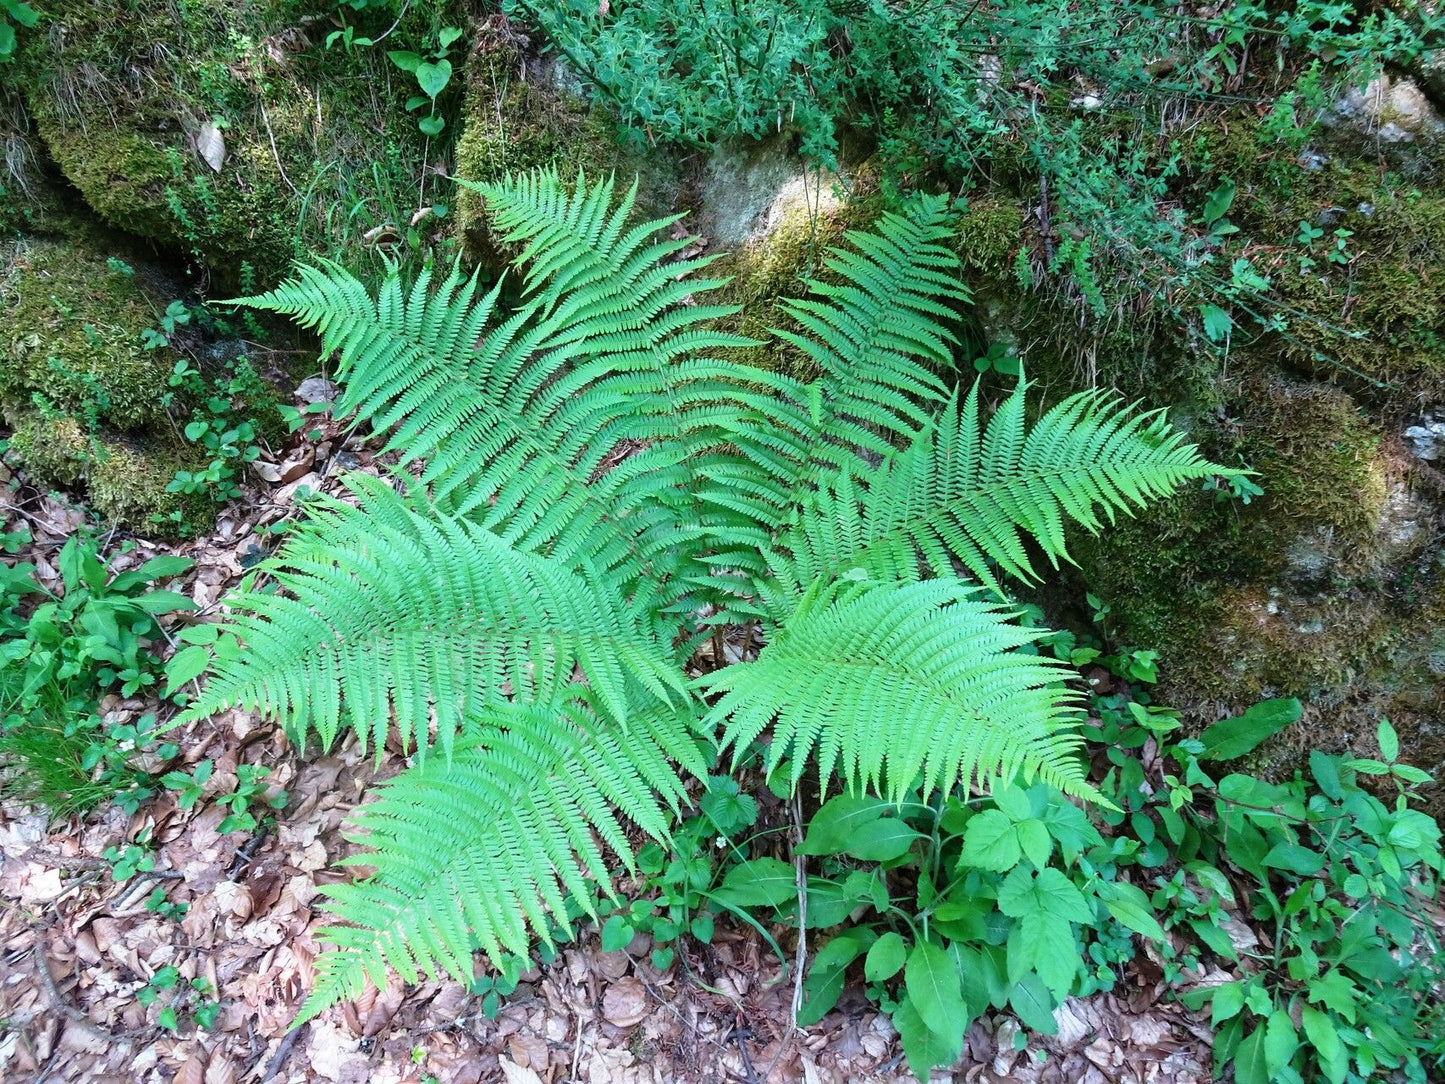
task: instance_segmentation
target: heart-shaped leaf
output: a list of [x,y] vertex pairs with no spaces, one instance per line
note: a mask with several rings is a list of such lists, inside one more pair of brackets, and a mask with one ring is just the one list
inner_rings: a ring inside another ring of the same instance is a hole
[[435,62],[419,63],[415,70],[415,76],[422,91],[430,98],[434,100],[437,96],[449,83],[452,75],[452,64],[447,60],[443,59]]

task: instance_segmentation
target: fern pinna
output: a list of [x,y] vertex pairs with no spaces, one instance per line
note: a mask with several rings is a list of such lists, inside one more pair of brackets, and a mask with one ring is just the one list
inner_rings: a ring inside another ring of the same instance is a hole
[[[1088,797],[1065,667],[1022,649],[1040,634],[1017,625],[999,578],[1035,579],[1029,544],[1051,562],[1066,557],[1065,522],[1092,530],[1187,481],[1220,472],[1164,423],[1098,392],[1073,396],[1026,425],[1022,383],[986,421],[978,387],[956,388],[948,322],[965,299],[942,198],[922,198],[828,256],[829,278],[788,308],[797,330],[775,333],[812,360],[820,375],[808,383],[728,359],[729,348],[749,343],[712,327],[732,309],[699,303],[709,259],[678,259],[687,240],[660,240],[672,219],[628,227],[633,192],[544,172],[477,187],[503,240],[521,247],[522,294],[510,308],[474,275],[426,271],[407,289],[394,272],[374,296],[337,264],[302,265],[285,285],[244,303],[294,317],[340,358],[340,412],[378,433],[402,459],[391,480],[351,477],[349,500],[321,499],[268,567],[276,588],[232,597],[228,626],[245,648],[218,656],[191,719],[237,705],[279,720],[298,743],[314,731],[325,747],[347,728],[378,750],[393,724],[418,755],[354,819],[371,877],[326,888],[335,924],[302,1018],[396,971],[470,979],[475,951],[502,961],[590,908],[589,879],[609,893],[608,854],[631,866],[625,823],[661,840],[686,800],[683,777],[705,774],[708,746],[739,753],[766,735],[770,768],[788,759],[794,787],[813,763],[821,779],[895,798],[1022,775]],[[689,680],[688,659],[713,626],[758,621],[767,642],[755,658]]]

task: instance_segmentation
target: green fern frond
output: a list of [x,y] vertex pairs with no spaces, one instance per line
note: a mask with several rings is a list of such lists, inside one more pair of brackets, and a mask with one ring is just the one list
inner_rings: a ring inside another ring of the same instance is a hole
[[969,294],[959,279],[959,261],[946,244],[951,232],[945,197],[918,197],[905,215],[885,214],[872,233],[848,232],[849,247],[831,249],[825,265],[841,283],[808,282],[812,297],[785,303],[784,310],[804,329],[800,332],[773,329],[775,335],[797,348],[819,368],[821,376],[807,385],[776,373],[753,373],[756,391],[747,397],[732,438],[740,456],[710,472],[708,498],[768,529],[785,520],[793,504],[822,478],[883,456],[924,429],[949,392],[939,373],[951,367],[954,338],[948,327]]
[[339,352],[343,392],[336,409],[389,434],[387,449],[425,467],[422,477],[439,508],[475,518],[519,546],[635,576],[664,574],[676,542],[675,497],[693,491],[691,480],[733,423],[738,366],[708,357],[707,352],[752,341],[710,330],[708,322],[735,309],[688,303],[694,295],[726,280],[684,278],[710,259],[667,262],[684,242],[649,240],[673,220],[654,221],[622,231],[633,193],[612,209],[612,181],[567,190],[550,171],[477,186],[505,238],[527,242],[529,297],[518,312],[505,317],[497,311],[500,285],[485,293],[455,267],[438,284],[428,268],[407,291],[394,269],[373,300],[362,285],[335,262],[298,268],[294,280],[242,304],[283,313],[321,333],[323,350]]
[[956,560],[983,584],[997,588],[993,565],[1028,583],[1037,579],[1023,540],[1031,539],[1056,568],[1060,559],[1069,560],[1065,527],[1070,520],[1093,532],[1189,481],[1221,473],[1157,412],[1140,413],[1107,392],[1085,391],[1058,403],[1029,428],[1024,419],[1026,385],[1021,381],[985,426],[981,421],[977,382],[961,402],[956,393],[939,419],[906,449],[889,456],[877,470],[837,475],[805,500],[795,522],[770,550],[772,570],[797,588],[859,568],[878,579],[916,580],[927,573],[951,576]]
[[979,599],[976,589],[942,580],[910,584],[883,584],[855,581],[812,587],[754,662],[738,664],[696,680],[708,694],[723,693],[704,722],[724,727],[724,741],[738,755],[770,727],[767,768],[771,773],[785,757],[791,758],[791,780],[795,787],[815,756],[822,781],[836,772],[850,789],[874,790],[896,801],[921,781],[923,793],[1023,774],[1075,795],[1095,797],[1077,753],[1082,743],[1072,729],[1080,720],[1062,683],[1071,672],[1056,661],[1015,651],[1041,635],[1010,622],[1005,608]]
[[571,684],[579,668],[603,705],[620,720],[627,721],[629,697],[642,688],[661,701],[687,699],[686,685],[669,652],[639,630],[635,610],[605,582],[511,547],[484,527],[413,505],[380,480],[357,474],[347,481],[358,505],[325,498],[310,506],[311,520],[267,567],[282,591],[241,593],[230,601],[236,613],[225,626],[246,645],[235,657],[217,657],[204,693],[183,718],[200,718],[231,705],[252,709],[281,722],[299,744],[313,728],[328,747],[344,721],[379,752],[392,717],[405,742],[424,748],[431,727],[448,750],[463,722],[499,700],[546,701]]
[[317,958],[317,981],[296,1022],[303,1021],[335,1001],[360,995],[367,977],[382,987],[388,964],[409,982],[446,972],[464,983],[471,981],[473,952],[479,949],[494,960],[528,953],[533,935],[549,943],[555,926],[565,927],[569,899],[595,918],[595,892],[612,893],[604,845],[632,869],[632,853],[622,824],[625,818],[653,839],[666,840],[669,821],[686,797],[669,757],[700,773],[705,769],[693,740],[692,717],[656,707],[639,711],[625,735],[608,726],[582,701],[564,695],[556,704],[489,704],[448,761],[434,756],[382,784],[380,796],[353,815],[354,838],[370,849],[345,860],[345,864],[373,866],[375,874],[360,882],[325,886],[327,911],[345,925],[329,926],[319,936],[336,947]]

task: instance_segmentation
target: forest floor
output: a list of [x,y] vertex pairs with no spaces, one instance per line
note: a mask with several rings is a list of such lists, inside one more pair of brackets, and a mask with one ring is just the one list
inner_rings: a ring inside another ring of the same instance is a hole
[[[646,945],[608,954],[587,931],[548,967],[528,973],[494,1019],[454,980],[405,986],[399,979],[292,1032],[290,1021],[312,983],[322,886],[349,875],[334,863],[352,850],[342,826],[370,779],[401,767],[399,750],[386,749],[380,769],[348,739],[327,755],[300,755],[276,727],[233,710],[168,734],[182,749],[177,760],[154,769],[188,771],[205,757],[215,761],[206,798],[235,790],[238,765],[262,765],[291,798],[270,827],[224,834],[217,830],[226,811],[205,798],[184,810],[175,791],[162,790],[131,815],[112,804],[84,821],[51,823],[45,812],[6,802],[0,812],[0,1080],[218,1084],[261,1081],[354,1084],[502,1081],[512,1084],[671,1082],[876,1082],[912,1080],[889,1020],[855,990],[818,1024],[800,1032],[790,1023],[795,980],[752,930],[720,924],[712,943],[686,945],[668,972],[653,969]],[[1211,1078],[1206,1019],[1163,997],[1162,971],[1146,954],[1126,970],[1113,992],[1068,1002],[1058,1010],[1059,1034],[1025,1044],[1011,1016],[988,1017],[970,1027],[962,1061],[934,1080],[1045,1082],[1205,1082]],[[191,596],[206,617],[261,554],[262,528],[292,516],[298,487],[333,490],[340,469],[378,470],[370,450],[328,423],[259,467],[242,501],[227,507],[208,536],[174,545],[140,541],[113,566],[120,572],[162,552],[191,557],[196,566],[170,586]],[[4,507],[4,530],[27,526],[34,542],[13,559],[31,561],[47,585],[58,580],[55,558],[84,515],[59,499],[21,486]],[[118,882],[104,850],[146,838],[154,851],[155,868]],[[107,724],[132,722],[148,712],[175,714],[154,700],[111,696],[100,707]],[[164,916],[146,905],[157,888],[185,914]],[[151,979],[171,966],[180,972],[176,984],[147,995]],[[213,997],[221,1006],[207,1029],[192,1014]],[[175,1031],[158,1023],[166,1006],[177,1008]],[[208,996],[193,992],[191,979],[205,980]],[[793,931],[777,931],[785,947],[796,943]]]

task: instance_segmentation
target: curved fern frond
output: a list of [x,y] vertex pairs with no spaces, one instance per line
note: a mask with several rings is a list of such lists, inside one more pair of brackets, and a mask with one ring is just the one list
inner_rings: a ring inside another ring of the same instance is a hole
[[633,191],[614,209],[612,181],[589,186],[581,175],[572,193],[546,171],[478,187],[505,239],[526,242],[528,296],[519,312],[499,313],[500,285],[485,293],[456,267],[437,284],[428,268],[407,292],[394,269],[373,300],[359,282],[334,262],[298,268],[294,280],[242,303],[288,315],[321,333],[323,350],[339,352],[343,392],[336,409],[391,435],[386,448],[425,465],[422,477],[440,508],[475,518],[518,546],[639,576],[653,570],[676,543],[676,493],[689,494],[694,473],[732,425],[737,366],[707,357],[707,352],[752,341],[707,329],[708,322],[735,309],[689,303],[692,295],[726,280],[684,278],[711,260],[668,261],[685,242],[650,240],[674,219],[654,221],[623,231]]
[[604,845],[632,869],[632,852],[622,823],[626,819],[654,839],[666,840],[670,819],[686,796],[669,757],[700,775],[706,768],[696,750],[690,716],[655,707],[637,712],[625,735],[608,726],[582,701],[563,698],[553,704],[489,704],[448,761],[434,756],[382,784],[379,797],[352,815],[353,839],[369,849],[342,862],[375,867],[375,874],[360,882],[325,886],[326,910],[343,924],[321,930],[321,938],[337,947],[316,960],[317,981],[296,1022],[303,1021],[335,1001],[360,995],[367,977],[382,987],[388,964],[409,982],[446,972],[464,983],[472,981],[472,954],[479,949],[494,961],[528,953],[533,934],[550,944],[556,927],[568,928],[568,901],[595,918],[594,894],[612,892]]
[[946,245],[951,230],[945,197],[918,197],[905,215],[885,214],[871,233],[847,232],[848,248],[831,248],[825,265],[841,283],[808,282],[812,297],[784,303],[784,309],[804,330],[772,332],[804,353],[822,372],[817,380],[804,384],[777,373],[753,373],[757,391],[748,396],[733,439],[740,456],[710,472],[709,499],[767,529],[785,520],[793,504],[823,477],[874,461],[923,430],[949,393],[939,374],[951,367],[954,338],[948,327],[969,294],[959,279],[959,260]]
[[236,612],[224,627],[246,645],[243,651],[216,658],[205,691],[183,718],[199,718],[231,705],[252,709],[281,722],[299,744],[313,728],[328,747],[344,721],[379,752],[392,717],[405,743],[425,747],[431,727],[448,750],[463,722],[499,700],[547,701],[572,684],[579,669],[605,708],[626,722],[630,696],[643,689],[659,700],[687,698],[686,683],[667,650],[639,630],[634,609],[603,581],[514,548],[483,527],[427,509],[417,509],[380,480],[357,474],[347,481],[358,505],[325,498],[310,507],[311,519],[267,567],[282,591],[241,593],[230,601]]
[[978,382],[960,402],[956,392],[942,416],[906,449],[889,456],[877,470],[837,475],[805,500],[796,519],[771,550],[771,569],[800,590],[808,584],[860,568],[873,578],[913,581],[927,574],[950,576],[956,560],[982,583],[997,588],[993,565],[1026,583],[1038,579],[1023,541],[1031,538],[1054,567],[1068,559],[1066,525],[1069,520],[1093,532],[1191,480],[1229,472],[1210,463],[1158,412],[1141,413],[1106,391],[1085,391],[1063,400],[1028,428],[1024,421],[1025,385],[1022,380],[987,423],[981,423]]
[[908,584],[815,584],[756,659],[700,678],[694,684],[711,694],[723,693],[704,722],[724,727],[724,740],[738,755],[771,726],[767,771],[789,756],[794,787],[815,755],[821,780],[836,772],[849,788],[874,790],[896,801],[921,781],[924,793],[1023,773],[1074,795],[1096,797],[1077,754],[1082,742],[1073,731],[1080,717],[1062,683],[1071,672],[1057,662],[1015,650],[1041,635],[1010,622],[1005,608],[979,599],[975,589],[942,580]]

